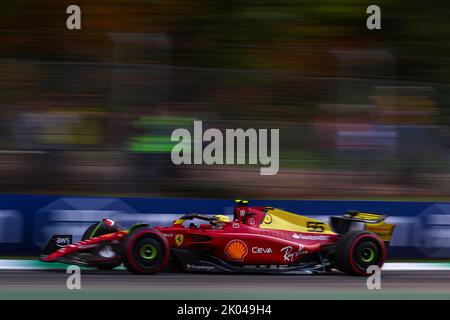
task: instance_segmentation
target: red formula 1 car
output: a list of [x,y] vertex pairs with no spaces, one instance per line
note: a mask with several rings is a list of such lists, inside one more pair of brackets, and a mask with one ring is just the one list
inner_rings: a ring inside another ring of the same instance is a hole
[[186,214],[168,227],[150,227],[144,224],[136,224],[128,230],[122,230],[113,220],[105,219],[89,227],[84,234],[80,242],[72,244],[72,235],[54,235],[42,252],[41,260],[48,262],[59,262],[103,269],[112,269],[123,263],[130,272],[142,274],[151,274],[166,270],[174,270],[196,272],[217,272],[314,273],[329,272],[334,268],[353,275],[366,275],[368,267],[372,265],[382,265],[386,257],[386,248],[392,236],[394,225],[385,223],[383,215],[350,211],[343,216],[330,218],[330,224],[321,221],[270,207],[250,207],[248,201],[236,200],[233,220],[221,215]]

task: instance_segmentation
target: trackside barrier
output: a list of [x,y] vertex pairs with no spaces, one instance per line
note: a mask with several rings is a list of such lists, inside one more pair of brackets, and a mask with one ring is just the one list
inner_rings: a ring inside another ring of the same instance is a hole
[[[127,227],[137,222],[144,222],[153,225],[167,225],[180,215],[186,213],[224,214],[229,216],[232,212],[233,200],[192,199],[170,198],[130,198],[22,195],[0,195],[0,256],[31,256],[38,255],[41,248],[52,234],[72,234],[75,241],[79,239],[86,228],[91,224],[105,217],[111,218],[119,222],[122,226]],[[328,221],[329,215],[342,215],[348,210],[357,210],[385,214],[389,216],[387,222],[396,224],[389,253],[390,258],[450,258],[450,203],[442,202],[358,201],[282,200],[252,200],[251,205],[271,206]]]

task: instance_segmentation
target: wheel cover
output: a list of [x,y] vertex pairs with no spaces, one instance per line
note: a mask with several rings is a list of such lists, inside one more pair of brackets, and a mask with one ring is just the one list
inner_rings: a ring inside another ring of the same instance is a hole
[[375,256],[375,253],[373,249],[371,248],[365,248],[362,253],[361,256],[362,256],[361,258],[364,262],[368,263],[374,260]]
[[150,244],[145,244],[140,248],[139,253],[142,258],[146,260],[153,260],[157,255],[158,251],[156,247],[154,245]]
[[361,270],[365,270],[371,265],[375,265],[379,264],[381,258],[382,259],[380,247],[374,242],[370,240],[363,240],[356,244],[354,255],[354,260],[356,264]]
[[158,267],[163,261],[164,254],[164,250],[160,243],[155,239],[151,237],[147,236],[143,236],[138,239],[135,244],[135,247],[132,249],[134,258],[133,258],[138,268],[146,271],[151,270]]

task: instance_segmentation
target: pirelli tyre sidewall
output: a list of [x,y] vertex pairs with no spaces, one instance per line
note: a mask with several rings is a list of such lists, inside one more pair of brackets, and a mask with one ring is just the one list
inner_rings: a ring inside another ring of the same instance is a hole
[[376,234],[365,231],[351,231],[343,235],[343,236],[336,245],[336,265],[338,269],[350,275],[369,276],[367,272],[368,267],[372,265],[382,266],[386,258],[386,248],[382,240]]
[[123,262],[126,268],[130,271],[137,274],[153,274],[162,271],[168,263],[170,255],[170,249],[168,241],[161,232],[147,227],[141,227],[132,231],[123,242]]

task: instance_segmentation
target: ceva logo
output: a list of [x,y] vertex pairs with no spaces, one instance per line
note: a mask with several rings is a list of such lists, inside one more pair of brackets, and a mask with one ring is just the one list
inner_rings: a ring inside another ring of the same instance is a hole
[[272,253],[272,249],[270,248],[265,248],[253,247],[252,249],[252,253],[257,254],[268,254]]

